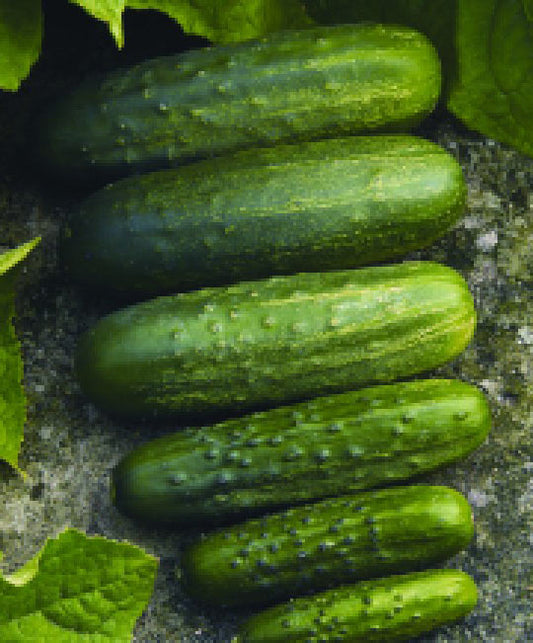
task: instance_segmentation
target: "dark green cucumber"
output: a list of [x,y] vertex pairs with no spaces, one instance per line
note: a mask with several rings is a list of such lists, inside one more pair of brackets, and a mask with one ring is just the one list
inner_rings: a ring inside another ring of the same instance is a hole
[[237,414],[321,395],[411,376],[447,362],[463,350],[473,334],[475,319],[473,300],[462,277],[452,269],[430,262],[408,262],[400,264],[326,273],[304,273],[162,297],[128,307],[102,318],[80,341],[76,363],[79,381],[86,394],[106,411],[125,417],[177,417],[180,422],[206,417]]
[[477,589],[471,577],[457,570],[443,569],[388,577],[331,590],[309,598],[299,598],[267,610],[249,619],[241,628],[237,643],[280,643],[312,641],[377,641],[405,641],[450,622],[463,618],[474,608],[477,602]]
[[207,603],[226,605],[265,604],[355,581],[425,568],[448,558],[467,546],[473,535],[473,523],[469,504],[462,495],[448,488],[412,485],[331,499],[236,525],[203,538],[186,551],[183,561],[188,590],[198,599]]
[[312,265],[313,271],[350,268],[387,259],[427,245],[447,231],[463,211],[467,191],[460,166],[447,152],[429,141],[410,136],[377,136],[334,139],[251,150],[178,168],[125,179],[98,191],[84,202],[68,225],[64,256],[74,278],[97,287],[144,295],[158,294],[306,270]]
[[102,80],[90,80],[50,109],[40,124],[37,154],[46,168],[64,174],[86,178],[94,174],[104,177],[129,174],[140,169],[163,167],[242,148],[269,145],[288,140],[306,140],[386,129],[397,131],[412,126],[433,109],[440,91],[440,61],[428,38],[406,27],[362,24],[315,28],[271,34],[261,40],[197,50],[147,61],[127,70],[118,70]]
[[490,427],[490,413],[484,396],[477,388],[457,380],[415,380],[330,396],[226,421],[212,427],[186,430],[151,441],[128,454],[113,471],[113,498],[119,509],[130,516],[153,522],[190,524],[195,523],[226,523],[239,517],[264,513],[270,509],[329,496],[346,494],[412,478],[465,456],[483,442]]

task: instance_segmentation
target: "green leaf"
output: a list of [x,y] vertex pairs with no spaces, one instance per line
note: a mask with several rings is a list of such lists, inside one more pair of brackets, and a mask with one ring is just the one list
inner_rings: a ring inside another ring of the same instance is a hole
[[4,277],[0,281],[0,457],[18,471],[18,456],[23,438],[23,432],[26,416],[25,397],[21,382],[22,380],[23,368],[20,347],[11,321],[14,314],[14,292],[11,280]]
[[123,47],[123,35],[122,14],[126,4],[125,0],[70,0],[71,2],[80,6],[86,10],[90,14],[96,18],[107,23],[110,31],[119,47]]
[[11,268],[23,260],[40,241],[40,237],[33,238],[34,239],[11,250],[6,251],[0,254],[0,276],[7,272]]
[[15,311],[14,273],[12,268],[26,256],[41,239],[37,238],[12,250],[0,254],[0,457],[18,471],[18,457],[23,437],[23,433],[26,416],[26,400],[22,384],[23,366],[19,343],[16,337],[12,321]]
[[267,33],[284,29],[305,27],[312,23],[297,0],[126,0],[128,7],[139,9],[155,9],[166,13],[172,18],[179,22],[185,32],[202,36],[216,43],[226,43],[246,40],[259,37]]
[[457,45],[459,57],[458,77],[452,91],[448,105],[450,110],[469,127],[499,141],[510,144],[518,150],[533,157],[533,0],[459,0],[459,8],[457,28]]
[[308,26],[310,22],[298,0],[71,0],[96,18],[106,22],[119,47],[123,46],[122,15],[124,8],[157,10],[167,14],[179,23],[185,32],[203,36],[217,43],[240,41],[258,37],[266,33],[283,29]]
[[437,49],[443,67],[444,85],[444,95],[448,90],[448,80],[454,76],[456,64],[455,58],[454,41],[456,10],[456,0],[373,0],[369,2],[365,0],[302,0],[310,16],[320,24],[354,23],[365,21],[404,25],[415,29],[426,35]]
[[41,0],[0,0],[0,89],[16,91],[21,82],[28,74],[32,66],[38,58],[41,50],[42,28]]
[[157,559],[135,546],[110,540],[100,536],[88,537],[75,529],[67,529],[56,538],[48,540],[41,551],[23,567],[10,577],[0,578],[0,640],[12,643],[38,640],[62,643],[88,642],[99,643],[129,643],[134,625],[151,596],[158,564]]

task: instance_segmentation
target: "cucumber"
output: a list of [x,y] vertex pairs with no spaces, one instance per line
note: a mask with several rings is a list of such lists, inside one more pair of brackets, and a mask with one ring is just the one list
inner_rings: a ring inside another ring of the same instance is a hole
[[242,627],[236,643],[279,643],[313,641],[404,641],[442,625],[463,618],[474,608],[477,602],[477,591],[473,578],[457,570],[445,569],[418,572],[365,582],[328,591],[309,598],[300,598],[269,609],[249,619]]
[[460,494],[446,487],[411,486],[388,489],[328,500],[242,523],[209,535],[196,543],[185,552],[182,564],[189,592],[202,602],[232,606],[269,603],[355,581],[424,568],[447,559],[467,546],[473,535],[473,521],[467,500]]
[[430,141],[408,136],[375,136],[334,139],[243,151],[232,156],[208,160],[180,168],[124,179],[93,194],[81,205],[67,228],[64,258],[73,277],[98,289],[113,289],[127,294],[152,295],[300,271],[342,269],[389,259],[427,245],[447,231],[463,212],[467,190],[459,164],[446,152]]
[[128,307],[104,317],[80,339],[75,366],[83,391],[102,408],[120,417],[174,417],[179,422],[232,415],[358,387],[402,378],[442,365],[462,351],[471,338],[476,321],[473,300],[462,277],[452,269],[430,262],[408,262],[401,264],[323,273],[303,273],[162,297]]
[[154,523],[203,524],[227,523],[244,516],[264,513],[269,509],[326,497],[350,493],[412,478],[465,456],[483,442],[490,427],[490,414],[484,395],[473,386],[456,380],[417,380],[385,385],[315,399],[311,401],[225,421],[215,426],[181,431],[149,442],[137,448],[119,462],[112,473],[112,496],[117,507],[129,516]]
[[36,153],[45,169],[85,180],[130,174],[135,171],[165,167],[242,148],[270,145],[289,140],[307,140],[388,129],[397,131],[414,125],[433,109],[440,91],[440,64],[436,51],[426,37],[411,29],[399,26],[361,24],[314,28],[272,34],[261,40],[197,50],[147,61],[129,69],[116,71],[103,79],[91,79],[49,109],[39,125]]

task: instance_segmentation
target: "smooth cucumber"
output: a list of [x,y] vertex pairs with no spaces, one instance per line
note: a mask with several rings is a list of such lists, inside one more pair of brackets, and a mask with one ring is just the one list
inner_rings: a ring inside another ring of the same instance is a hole
[[328,591],[309,598],[299,598],[265,611],[249,619],[241,628],[237,643],[279,643],[313,641],[380,641],[405,641],[450,622],[463,618],[474,608],[477,602],[477,589],[471,577],[457,570],[443,569],[388,577]]
[[113,499],[118,508],[129,516],[154,523],[202,524],[227,522],[245,516],[264,513],[269,509],[326,497],[350,493],[412,478],[465,456],[484,441],[490,426],[490,412],[484,395],[473,386],[457,380],[415,380],[318,398],[311,401],[225,421],[212,427],[185,430],[145,443],[123,458],[113,471]]
[[463,212],[467,192],[461,169],[453,157],[434,143],[416,137],[399,135],[333,139],[243,151],[230,156],[203,161],[176,169],[127,178],[100,190],[85,200],[67,225],[63,257],[73,277],[100,290],[112,289],[136,296],[184,290],[280,274],[350,268],[395,257],[427,245],[446,232]]
[[473,535],[473,524],[470,507],[463,495],[445,487],[412,485],[332,499],[245,522],[206,536],[187,550],[182,560],[188,591],[202,602],[229,606],[270,603],[355,581],[425,568],[448,558],[467,546]]
[[400,264],[325,273],[303,273],[162,297],[125,308],[103,318],[80,339],[75,366],[81,386],[93,401],[109,412],[125,417],[175,417],[180,423],[201,417],[227,416],[280,404],[407,377],[441,365],[459,354],[470,341],[475,325],[474,303],[463,278],[451,268],[430,262],[407,262]]
[[413,125],[433,109],[440,91],[440,63],[436,52],[427,37],[407,27],[361,24],[314,28],[270,34],[261,40],[196,50],[144,62],[129,69],[116,71],[103,79],[89,80],[49,109],[39,125],[36,153],[45,168],[63,175],[105,178],[221,154],[233,150],[293,140],[307,140],[387,129],[400,130]]

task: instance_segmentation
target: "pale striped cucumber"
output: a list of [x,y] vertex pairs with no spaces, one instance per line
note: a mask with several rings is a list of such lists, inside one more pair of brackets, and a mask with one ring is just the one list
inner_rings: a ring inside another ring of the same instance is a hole
[[442,625],[463,618],[474,608],[477,602],[477,591],[474,581],[465,573],[455,570],[446,569],[427,571],[389,577],[332,590],[307,598],[299,598],[265,611],[249,619],[241,628],[237,643],[280,643],[314,641],[334,642],[397,641],[406,641]]
[[473,524],[470,507],[463,495],[445,487],[413,485],[382,490],[327,500],[241,523],[204,537],[186,551],[182,562],[188,591],[201,602],[230,606],[266,604],[355,581],[425,568],[448,558],[467,546],[473,535]]
[[87,198],[68,222],[63,249],[64,260],[73,278],[101,290],[111,289],[139,297],[312,269],[316,271],[349,268],[392,258],[428,245],[447,231],[464,211],[466,188],[461,168],[454,158],[434,143],[416,137],[399,135],[333,139],[244,151],[230,156],[208,160],[175,169],[131,177],[106,187]]
[[115,71],[103,79],[89,80],[50,109],[40,123],[35,153],[46,170],[83,179],[130,174],[141,169],[169,166],[242,148],[276,144],[282,141],[307,140],[388,129],[398,130],[412,126],[432,110],[440,92],[440,63],[434,48],[425,36],[407,27],[362,24],[315,28],[271,34],[260,40],[196,50],[144,62],[130,69]]
[[201,417],[227,416],[368,385],[403,378],[435,368],[459,354],[470,341],[476,323],[473,301],[463,277],[448,267],[429,262],[408,262],[400,264],[326,273],[303,273],[162,297],[128,307],[102,318],[80,341],[76,363],[77,375],[86,394],[105,410],[126,417],[175,417],[180,424]]
[[415,380],[335,395],[223,422],[215,426],[181,431],[146,443],[123,458],[113,472],[113,499],[119,509],[132,517],[155,523],[199,524],[227,522],[245,516],[264,513],[273,508],[380,486],[411,478],[463,457],[483,442],[489,430],[490,416],[487,401],[478,389],[457,380]]

